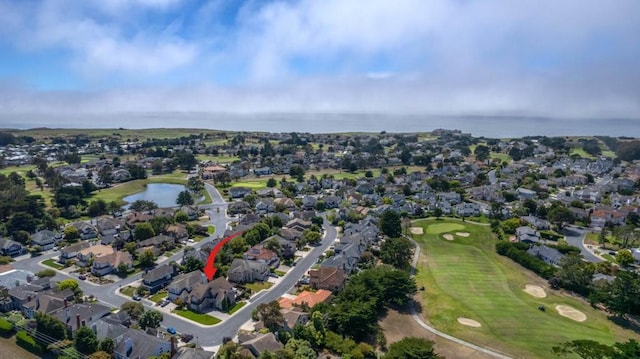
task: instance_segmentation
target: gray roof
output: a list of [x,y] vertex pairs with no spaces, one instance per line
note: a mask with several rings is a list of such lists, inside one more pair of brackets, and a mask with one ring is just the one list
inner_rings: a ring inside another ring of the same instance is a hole
[[14,269],[0,274],[0,285],[10,289],[18,286],[24,284],[31,282],[36,275],[32,272],[24,270]]
[[[151,356],[157,355],[156,351],[161,344],[167,345],[168,341],[146,334],[139,330],[131,329],[127,328],[126,332],[122,334],[122,339],[117,344],[114,349],[115,352],[121,353],[127,355],[128,358],[147,358]],[[131,349],[130,353],[127,353],[127,349],[128,345],[131,345]]]
[[175,269],[173,265],[165,264],[151,270],[144,275],[143,278],[145,282],[154,282],[158,280],[167,276],[173,276]]
[[206,351],[200,348],[193,348],[181,347],[177,352],[172,359],[212,359],[215,353],[213,352]]

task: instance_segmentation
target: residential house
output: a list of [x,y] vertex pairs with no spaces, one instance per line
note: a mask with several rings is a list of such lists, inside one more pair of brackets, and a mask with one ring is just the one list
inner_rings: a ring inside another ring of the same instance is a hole
[[257,213],[262,215],[275,212],[276,207],[275,206],[274,200],[270,198],[261,198],[255,203],[256,213]]
[[519,199],[532,199],[536,196],[536,192],[535,191],[520,187],[518,189],[517,187],[516,193]]
[[318,289],[316,292],[304,291],[299,294],[293,299],[282,297],[279,301],[280,307],[284,309],[288,309],[305,305],[312,309],[316,304],[323,303],[328,303],[332,295],[331,291],[323,289]]
[[229,193],[231,196],[231,198],[235,199],[242,198],[251,193],[251,189],[246,187],[232,187],[229,189]]
[[175,354],[171,359],[213,359],[215,355],[215,352],[210,352],[205,350],[201,348],[180,347]]
[[149,246],[162,250],[169,250],[175,247],[175,239],[169,236],[162,234],[140,241],[137,244],[138,248],[151,247]]
[[26,248],[21,244],[8,238],[0,238],[0,254],[3,256],[8,256],[13,257],[21,255],[28,253],[27,252]]
[[249,350],[252,355],[256,358],[259,358],[263,352],[273,353],[284,348],[284,345],[278,341],[273,333],[269,332],[270,333],[260,334],[253,338],[244,342],[240,343],[241,346]]
[[120,232],[123,225],[120,221],[114,218],[106,217],[100,217],[96,219],[96,228],[102,236],[112,236]]
[[71,333],[75,333],[80,327],[84,326],[91,327],[101,319],[111,313],[109,307],[98,303],[76,303],[57,309],[49,314],[55,318],[63,322]]
[[285,227],[286,227],[290,229],[295,229],[302,232],[306,230],[311,228],[312,224],[310,221],[306,221],[298,218],[296,218],[286,223]]
[[558,266],[560,265],[560,261],[564,258],[564,255],[557,250],[553,248],[548,247],[544,245],[538,246],[534,245],[527,250],[527,253],[532,256],[535,256],[543,260],[545,263],[553,265]]
[[115,338],[114,359],[133,359],[154,357],[158,357],[166,353],[172,354],[172,346],[171,342],[159,337],[149,335],[140,330],[128,328],[126,332]]
[[43,251],[49,250],[53,248],[56,244],[62,240],[62,235],[59,233],[53,232],[49,230],[42,230],[37,232],[31,236],[31,244],[40,246]]
[[78,252],[82,250],[90,247],[90,243],[86,242],[80,242],[70,245],[66,246],[60,250],[59,261],[61,263],[66,263],[70,260],[76,259]]
[[133,264],[133,260],[131,254],[126,251],[117,251],[111,253],[104,256],[99,257],[94,260],[91,269],[92,273],[97,276],[103,276],[119,269],[121,265],[125,265],[127,269],[131,268]]
[[181,208],[180,206],[180,211],[185,212],[187,215],[190,221],[196,220],[200,217],[200,212],[197,207],[191,206],[182,206]]
[[189,308],[197,312],[204,312],[211,308],[223,310],[234,305],[236,300],[236,293],[232,284],[228,282],[225,278],[219,277],[210,282],[203,284],[199,283],[194,285],[189,298]]
[[205,284],[206,278],[202,272],[198,270],[191,272],[177,275],[169,285],[168,288],[168,298],[170,301],[174,301],[178,298],[182,298],[184,302],[187,301],[188,297],[192,291],[193,287],[198,284]]
[[264,281],[268,279],[270,272],[269,267],[267,264],[260,262],[244,259],[235,258],[231,264],[227,272],[227,276],[229,281],[237,283],[242,283],[258,281]]
[[271,250],[264,248],[264,245],[261,243],[252,247],[243,254],[244,259],[249,260],[255,261],[266,265],[275,267],[279,266],[279,259],[277,253]]
[[537,230],[549,230],[550,228],[550,222],[546,220],[539,218],[535,216],[522,216],[521,220],[530,225]]
[[306,324],[309,320],[309,313],[305,312],[298,308],[293,307],[291,308],[281,308],[280,312],[283,316],[284,320],[281,330],[292,332],[294,327],[298,325],[302,325]]
[[98,237],[98,232],[96,228],[92,225],[84,221],[79,221],[72,224],[71,225],[73,226],[77,229],[80,239],[85,240],[96,238]]
[[346,275],[344,271],[340,268],[332,267],[326,267],[322,266],[317,269],[313,269],[309,271],[310,280],[310,284],[311,288],[316,289],[324,289],[329,291],[336,292],[340,291],[344,287],[346,280]]
[[528,226],[523,226],[516,228],[516,239],[521,242],[528,243],[535,243],[540,242],[540,234],[535,230]]
[[165,264],[153,269],[147,272],[143,275],[143,281],[142,286],[148,290],[152,294],[165,287],[172,279],[176,273],[176,269],[173,265]]
[[177,223],[167,227],[165,231],[167,235],[171,237],[176,241],[182,241],[187,240],[189,236],[188,231],[185,225],[178,223]]
[[81,250],[77,251],[77,260],[76,264],[82,267],[88,266],[90,262],[94,261],[96,259],[113,253],[114,249],[113,247],[100,244],[97,244]]

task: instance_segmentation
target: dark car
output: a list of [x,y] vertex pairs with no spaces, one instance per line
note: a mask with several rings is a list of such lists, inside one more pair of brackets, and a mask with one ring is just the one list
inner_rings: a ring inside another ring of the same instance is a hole
[[136,301],[140,301],[142,299],[140,295],[136,294],[132,296],[132,299]]
[[170,303],[171,302],[167,299],[162,299],[164,300],[160,301],[160,303],[159,303],[161,307],[164,307]]
[[81,280],[86,280],[87,277],[84,275],[82,274],[77,277]]

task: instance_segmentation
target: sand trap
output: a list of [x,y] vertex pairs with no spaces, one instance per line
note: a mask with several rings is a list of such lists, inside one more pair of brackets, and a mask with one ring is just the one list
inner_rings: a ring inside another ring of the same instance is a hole
[[425,232],[424,231],[422,227],[411,227],[410,230],[412,234],[417,235],[421,235]]
[[560,315],[574,320],[580,322],[584,322],[587,318],[587,316],[583,313],[572,307],[563,305],[558,305],[557,304],[556,309]]
[[460,317],[456,319],[461,324],[466,326],[475,327],[481,327],[481,324],[478,322],[468,318]]
[[454,238],[452,234],[445,234],[444,233],[443,238],[450,241],[454,240]]
[[534,297],[539,298],[544,298],[546,297],[546,293],[543,288],[537,285],[527,284],[523,290],[527,293]]
[[469,237],[470,235],[470,233],[466,232],[456,232],[456,235],[462,237]]

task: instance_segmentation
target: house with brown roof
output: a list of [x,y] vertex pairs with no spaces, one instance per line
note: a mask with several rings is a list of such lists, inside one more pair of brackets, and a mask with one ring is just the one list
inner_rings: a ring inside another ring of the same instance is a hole
[[234,305],[236,301],[236,291],[232,284],[228,282],[225,278],[219,277],[210,282],[203,284],[199,283],[193,286],[193,288],[189,297],[189,308],[194,311],[202,313],[211,308],[221,310]]
[[341,269],[336,267],[328,267],[322,266],[317,269],[313,269],[309,271],[310,281],[310,286],[314,289],[323,289],[328,290],[333,292],[337,292],[343,288],[346,281],[346,276],[345,272]]
[[132,267],[133,261],[132,257],[130,253],[126,251],[116,251],[104,256],[95,259],[92,264],[91,271],[94,275],[99,276],[103,276],[117,270],[120,265],[123,264],[129,269]]
[[271,266],[275,267],[279,266],[279,261],[277,253],[271,250],[264,248],[263,244],[257,244],[246,251],[243,255],[244,259],[251,260]]
[[168,298],[170,301],[174,301],[178,298],[182,298],[183,301],[187,301],[189,296],[192,291],[194,286],[198,284],[205,284],[206,278],[202,272],[198,270],[191,272],[177,275],[169,285],[168,288]]
[[268,352],[273,353],[281,349],[283,349],[284,345],[278,341],[273,333],[270,332],[265,334],[260,334],[253,338],[244,342],[240,343],[241,346],[249,350],[252,355],[257,358],[264,352]]
[[302,325],[306,324],[309,320],[309,313],[294,307],[295,308],[288,308],[279,310],[283,316],[284,320],[282,324],[282,330],[287,331],[293,331],[293,328],[298,325]]
[[279,300],[280,307],[284,309],[288,309],[305,305],[311,308],[320,303],[328,303],[332,295],[331,291],[323,289],[318,289],[316,292],[304,291],[297,295],[294,299],[284,298],[284,297]]
[[77,251],[77,260],[76,264],[83,267],[88,266],[91,261],[110,254],[114,253],[114,247],[99,244]]

